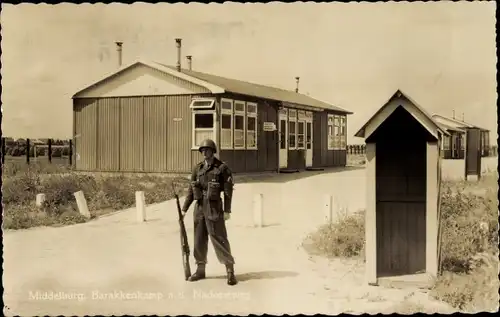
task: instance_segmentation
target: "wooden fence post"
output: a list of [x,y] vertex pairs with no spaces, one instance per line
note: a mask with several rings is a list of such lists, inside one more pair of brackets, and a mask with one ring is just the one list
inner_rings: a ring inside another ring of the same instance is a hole
[[30,164],[30,140],[28,137],[26,140],[26,163],[29,164]]
[[52,139],[49,138],[48,141],[48,159],[49,163],[52,163]]

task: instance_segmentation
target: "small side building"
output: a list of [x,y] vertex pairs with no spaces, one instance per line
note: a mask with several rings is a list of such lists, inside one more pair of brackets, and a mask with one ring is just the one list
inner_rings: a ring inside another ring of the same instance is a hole
[[[467,146],[470,146],[470,151],[479,151],[481,157],[486,157],[490,155],[490,140],[489,136],[490,132],[488,129],[483,128],[473,125],[462,120],[457,120],[457,119],[435,114],[432,117],[441,127],[449,132],[450,136],[444,138],[441,149],[441,156],[445,159],[464,159]],[[468,143],[467,140],[471,140]]]
[[137,61],[120,69],[101,80],[77,92],[73,97],[74,124],[75,168],[80,171],[111,172],[189,173],[194,165],[202,159],[197,147],[204,138],[213,138],[219,147],[218,157],[229,164],[235,173],[267,172],[281,170],[302,170],[346,165],[347,116],[352,112],[297,92],[265,86],[147,61]]
[[439,149],[442,136],[447,135],[425,110],[399,89],[360,129],[354,136],[365,138],[366,146],[367,199],[365,219],[366,263],[366,275],[367,283],[377,285],[388,283],[416,283],[426,287],[438,273],[439,243],[439,202],[440,170]]

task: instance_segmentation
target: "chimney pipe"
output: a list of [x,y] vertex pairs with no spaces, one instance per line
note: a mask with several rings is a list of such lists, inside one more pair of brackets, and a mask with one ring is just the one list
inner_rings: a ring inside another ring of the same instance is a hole
[[465,122],[464,112],[463,114],[462,112],[462,122]]
[[176,65],[177,71],[181,72],[181,43],[182,39],[178,38],[176,38],[175,41],[176,41],[177,53],[177,61]]
[[192,57],[193,56],[189,55],[187,56],[186,57],[186,58],[188,62],[188,69],[191,70],[192,70]]
[[455,110],[453,110],[452,114],[452,118],[455,119]]
[[300,77],[295,77],[296,81],[296,87],[295,92],[298,93],[299,91],[299,83]]
[[121,67],[122,65],[122,46],[123,42],[115,42],[116,44],[118,59],[118,67]]

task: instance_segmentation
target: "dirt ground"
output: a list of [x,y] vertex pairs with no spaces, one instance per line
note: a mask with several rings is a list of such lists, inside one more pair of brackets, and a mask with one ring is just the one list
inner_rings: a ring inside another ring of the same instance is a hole
[[[125,210],[88,223],[60,228],[43,228],[4,232],[4,314],[9,315],[60,315],[163,314],[174,315],[233,314],[237,315],[258,314],[304,314],[352,312],[437,311],[450,312],[448,306],[430,299],[424,291],[410,289],[402,290],[368,286],[364,284],[364,265],[361,261],[331,260],[308,256],[300,245],[305,236],[324,221],[324,195],[334,193],[338,206],[348,206],[351,212],[364,207],[365,193],[364,169],[352,169],[347,171],[335,170],[309,175],[304,172],[281,179],[255,181],[236,185],[232,218],[227,222],[229,236],[236,262],[236,268],[239,284],[232,287],[226,285],[223,266],[218,263],[211,247],[206,280],[190,283],[183,281],[175,200],[147,207],[147,223],[136,223],[134,209]],[[265,228],[253,228],[252,201],[256,193],[263,193]],[[192,213],[185,218],[192,250]]]

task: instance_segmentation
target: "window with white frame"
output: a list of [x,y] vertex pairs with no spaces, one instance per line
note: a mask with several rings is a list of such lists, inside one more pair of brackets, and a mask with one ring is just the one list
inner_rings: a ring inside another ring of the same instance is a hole
[[450,136],[444,135],[443,138],[443,150],[449,150],[450,148]]
[[328,120],[327,124],[328,132],[328,142],[327,146],[328,150],[333,150],[334,148],[335,139],[334,128],[334,116],[329,114],[328,115]]
[[288,117],[289,122],[289,126],[288,130],[289,134],[289,149],[296,149],[297,147],[297,138],[296,140],[297,132],[297,127],[296,129],[297,121],[297,114],[296,110],[289,109],[289,119]]
[[221,128],[220,143],[221,149],[233,149],[233,101],[229,99],[221,99],[221,116],[220,120]]
[[340,129],[340,116],[336,115],[334,115],[334,149],[340,149],[341,132]]
[[303,121],[298,121],[297,126],[297,148],[300,149],[305,149],[305,122]]
[[193,147],[198,147],[203,140],[209,138],[215,140],[215,110],[214,108],[215,100],[211,99],[206,99],[198,98],[192,100],[190,107],[192,110],[192,123],[193,121],[192,139]]
[[296,121],[292,121],[290,118],[289,125],[289,149],[296,149],[297,145],[296,140]]
[[346,116],[340,116],[340,149],[345,150],[346,148],[346,136],[347,138],[346,131]]
[[255,103],[247,102],[246,107],[246,121],[247,119],[246,126],[247,129],[246,134],[246,149],[257,149],[257,104]]
[[233,132],[234,138],[234,149],[245,149],[245,102],[241,101],[234,101],[234,134]]

